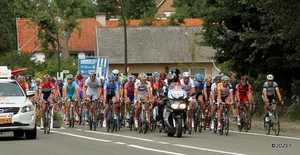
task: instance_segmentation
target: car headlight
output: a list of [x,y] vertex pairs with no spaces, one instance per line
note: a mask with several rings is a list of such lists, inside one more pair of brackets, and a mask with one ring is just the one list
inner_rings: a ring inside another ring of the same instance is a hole
[[27,105],[23,107],[22,110],[23,113],[33,111],[34,110],[34,106],[32,105]]
[[172,109],[177,109],[178,108],[178,104],[173,104],[171,105]]
[[181,104],[179,105],[180,109],[185,109],[186,108],[186,104],[182,103],[184,104]]

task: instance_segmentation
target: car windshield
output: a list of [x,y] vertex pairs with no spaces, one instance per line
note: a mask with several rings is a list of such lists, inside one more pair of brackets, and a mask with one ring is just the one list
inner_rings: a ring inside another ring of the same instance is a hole
[[0,83],[0,96],[24,96],[24,94],[20,87],[19,86],[16,82],[11,82],[13,83]]

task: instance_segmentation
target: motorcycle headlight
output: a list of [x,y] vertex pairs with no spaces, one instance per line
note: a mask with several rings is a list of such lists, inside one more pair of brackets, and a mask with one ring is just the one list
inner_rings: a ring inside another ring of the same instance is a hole
[[184,104],[181,104],[179,105],[180,109],[185,109],[186,108],[186,104],[182,103]]
[[177,109],[178,108],[178,104],[173,104],[171,105],[172,109]]
[[34,106],[31,104],[32,105],[27,105],[22,108],[22,111],[23,113],[33,111],[34,110]]

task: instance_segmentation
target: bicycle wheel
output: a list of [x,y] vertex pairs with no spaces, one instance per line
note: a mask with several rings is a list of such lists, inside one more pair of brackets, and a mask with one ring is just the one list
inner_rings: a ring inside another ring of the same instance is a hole
[[143,126],[142,128],[143,125],[141,119],[139,119],[138,124],[138,132],[141,133],[143,132]]
[[201,110],[199,110],[198,123],[197,122],[198,130],[199,134],[201,132],[203,127],[205,123],[204,124],[204,119],[202,118],[202,114]]
[[273,129],[276,136],[278,136],[280,131],[280,125],[279,118],[277,112],[274,112],[273,117]]
[[244,116],[244,120],[243,127],[246,133],[247,131],[248,133],[248,121],[247,112],[245,112],[243,118]]
[[227,112],[223,115],[225,116],[224,120],[225,118],[224,123],[225,136],[226,135],[228,135],[229,131],[229,116]]
[[[266,134],[269,135],[270,133],[270,123],[268,115],[267,117],[264,117],[264,129]],[[268,119],[267,121],[265,120]]]
[[93,126],[93,121],[92,116],[89,116],[89,129],[92,130]]
[[252,120],[251,119],[251,115],[250,113],[247,119],[248,126],[247,124],[248,127],[248,130],[252,129],[251,128]]

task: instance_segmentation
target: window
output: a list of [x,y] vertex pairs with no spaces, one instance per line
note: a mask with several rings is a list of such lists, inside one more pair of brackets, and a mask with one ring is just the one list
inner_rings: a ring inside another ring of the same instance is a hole
[[202,74],[205,78],[206,74],[205,75],[206,71],[205,68],[202,68],[198,67],[196,68],[181,68],[181,74],[184,72],[189,72],[190,73],[192,78],[194,78],[196,74]]

